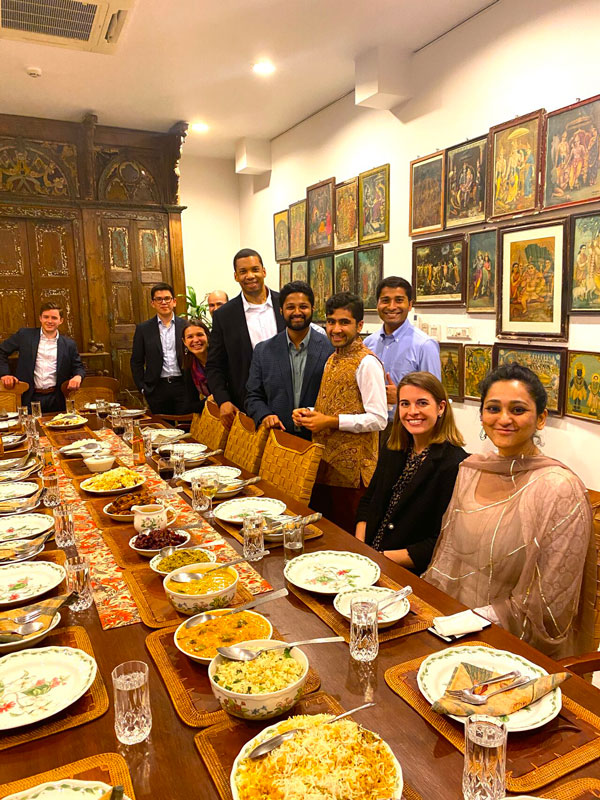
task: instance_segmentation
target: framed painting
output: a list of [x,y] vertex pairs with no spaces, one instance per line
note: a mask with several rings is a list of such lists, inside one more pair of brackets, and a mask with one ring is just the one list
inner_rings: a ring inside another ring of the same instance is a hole
[[485,218],[486,179],[487,159],[487,143],[488,139],[487,135],[446,150],[445,228],[449,228],[482,222]]
[[509,363],[517,363],[530,369],[539,377],[547,393],[547,406],[549,413],[559,417],[563,415],[565,379],[565,369],[567,352],[566,348],[544,348],[510,344],[505,345],[496,343],[494,347],[493,364],[494,368]]
[[279,263],[279,287],[280,289],[285,285],[291,281],[291,261],[284,261]]
[[462,402],[464,398],[463,347],[463,343],[440,343],[441,381],[451,399]]
[[532,113],[490,128],[488,180],[488,211],[491,218],[500,218],[535,210],[540,206],[540,186],[539,175],[540,171],[543,116],[544,111],[541,109]]
[[358,243],[358,177],[349,180],[336,186],[335,195],[336,220],[335,225],[335,249],[339,250],[356,247]]
[[492,369],[492,354],[493,350],[492,345],[482,345],[464,344],[464,397],[470,399],[475,399],[479,400],[481,396],[479,387],[481,382]]
[[570,310],[574,312],[600,312],[600,212],[590,214],[571,217],[570,260],[571,279],[570,302]]
[[307,255],[315,255],[334,250],[335,200],[335,177],[310,186],[307,190],[307,213],[306,217],[307,233]]
[[569,350],[568,355],[568,363],[567,368],[565,414],[569,416],[596,422],[600,422],[600,353]]
[[466,302],[466,312],[481,313],[494,313],[496,309],[497,248],[497,230],[486,230],[469,235],[468,250],[466,288],[467,297]]
[[279,262],[290,258],[289,220],[289,209],[284,210],[273,214],[275,254],[275,260]]
[[548,114],[546,118],[545,142],[544,185],[543,205],[545,209],[565,207],[600,199],[599,139],[600,133],[600,94]]
[[439,231],[443,229],[445,170],[445,151],[442,150],[430,155],[414,160],[410,164],[409,230],[411,236]]
[[315,298],[314,311],[314,322],[323,322],[326,318],[326,300],[334,293],[333,286],[333,255],[328,255],[309,259],[309,283],[314,293]]
[[568,322],[566,310],[568,289],[565,266],[566,237],[564,219],[535,226],[505,229],[500,232],[500,258],[499,299],[497,321],[497,333],[498,337],[555,339],[567,341]]
[[383,277],[383,247],[382,245],[356,250],[356,292],[363,302],[365,311],[377,311],[377,286]]
[[355,264],[355,250],[351,250],[340,253],[336,253],[334,257],[334,289],[335,293],[342,292],[347,292],[356,293]]
[[306,198],[289,206],[289,228],[290,250],[290,258],[304,257],[306,253]]
[[300,259],[291,261],[291,281],[301,281],[308,283],[309,278],[308,269],[308,260],[304,259]]
[[465,283],[466,243],[463,235],[413,242],[412,267],[413,300],[415,304],[431,305],[438,304],[459,306],[465,304]]
[[389,183],[390,165],[387,164],[359,174],[359,243],[363,245],[389,241],[389,217],[390,213],[389,200]]

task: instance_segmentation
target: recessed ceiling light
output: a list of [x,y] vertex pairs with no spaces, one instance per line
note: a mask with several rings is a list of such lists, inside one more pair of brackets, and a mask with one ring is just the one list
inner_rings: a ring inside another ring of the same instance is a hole
[[270,75],[275,71],[275,67],[271,61],[267,59],[261,59],[254,64],[252,68],[255,73],[261,75]]
[[191,124],[191,131],[199,133],[206,133],[209,129],[209,125],[204,122],[196,122]]

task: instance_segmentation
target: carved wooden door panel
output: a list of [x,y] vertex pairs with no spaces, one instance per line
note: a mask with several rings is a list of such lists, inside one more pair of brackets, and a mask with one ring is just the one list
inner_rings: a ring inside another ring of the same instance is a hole
[[34,311],[27,239],[26,221],[17,219],[3,218],[0,222],[0,340],[4,340],[21,327],[31,327],[37,325],[37,318]]
[[150,288],[158,282],[172,283],[171,278],[170,260],[168,253],[168,238],[166,224],[160,220],[154,220],[148,221],[135,221],[137,259],[139,266],[139,282],[138,286],[141,320],[147,319],[156,314],[156,310],[151,306]]

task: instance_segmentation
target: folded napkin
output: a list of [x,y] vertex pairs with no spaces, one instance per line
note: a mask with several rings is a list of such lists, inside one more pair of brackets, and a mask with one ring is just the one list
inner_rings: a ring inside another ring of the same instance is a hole
[[458,636],[469,633],[477,632],[490,625],[489,621],[470,610],[469,610],[452,615],[436,617],[433,618],[433,625],[436,631],[443,636]]
[[[524,686],[498,694],[482,705],[473,705],[451,696],[446,693],[432,704],[432,710],[438,713],[459,716],[470,716],[474,714],[483,714],[493,716],[505,716],[529,705],[550,692],[571,676],[568,672],[561,672],[555,674],[539,677]],[[497,677],[502,673],[496,672],[467,663],[461,663],[456,668],[446,689],[468,689],[477,683]],[[477,694],[486,695],[512,683],[514,678],[475,690]]]
[[38,499],[41,493],[41,489],[33,495],[27,498],[15,498],[10,500],[0,501],[0,513],[5,513],[13,511],[18,511],[25,510],[34,506]]
[[51,625],[53,619],[58,609],[67,601],[71,594],[72,593],[49,598],[45,600],[22,607],[2,612],[0,612],[0,643],[15,642],[23,641],[28,638],[13,635],[5,632],[18,626],[14,621],[15,617],[19,617],[35,609],[42,609],[42,614],[33,621],[44,623],[42,628],[31,636],[38,636]]

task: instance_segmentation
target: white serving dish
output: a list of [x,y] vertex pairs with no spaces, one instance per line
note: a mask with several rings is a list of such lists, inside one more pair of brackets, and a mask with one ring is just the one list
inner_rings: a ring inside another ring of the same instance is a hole
[[[169,599],[178,612],[190,616],[215,609],[228,607],[235,597],[240,574],[232,567],[225,568],[230,572],[235,574],[235,581],[226,588],[200,595],[192,595],[175,592],[167,587],[167,583],[171,576],[179,572],[190,572],[189,566],[184,566],[169,573],[163,580],[163,586]],[[215,566],[213,563],[195,565],[193,572],[202,573]]]
[[[112,789],[111,785],[98,781],[85,781],[65,778],[60,780],[41,784],[19,793],[7,796],[4,800],[97,800]],[[131,800],[128,796],[124,794],[124,800]]]
[[[204,548],[200,545],[181,545],[176,548],[179,549],[192,550],[202,552],[208,556],[208,562],[196,562],[199,563],[216,563],[217,559],[216,554],[212,551]],[[158,550],[158,554],[153,556],[149,564],[150,568],[155,572],[163,576],[168,575],[170,571],[159,570],[158,565],[163,558]],[[192,564],[187,566],[193,566],[193,561]]]
[[[190,659],[202,664],[209,665],[212,660],[212,657],[206,658],[192,654],[183,649],[179,644],[177,640],[177,635],[182,628],[189,622],[193,621],[195,617],[191,617],[190,620],[187,620],[178,627],[174,634],[174,643],[178,650]],[[248,610],[242,613],[250,614],[260,618],[266,622],[269,629],[269,633],[266,639],[271,640],[273,631],[272,625],[268,619],[255,611]],[[212,613],[219,615],[234,610],[234,609],[215,609]]]
[[115,456],[108,454],[103,454],[99,455],[95,455],[84,457],[83,461],[87,468],[92,472],[97,473],[104,472],[111,469],[116,461]]
[[141,487],[145,483],[146,479],[141,475],[139,482],[131,486],[118,488],[119,489],[111,489],[97,490],[93,488],[89,488],[89,484],[93,479],[93,477],[88,478],[81,482],[80,486],[82,489],[90,494],[101,496],[118,495],[133,491]]

